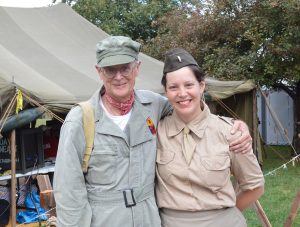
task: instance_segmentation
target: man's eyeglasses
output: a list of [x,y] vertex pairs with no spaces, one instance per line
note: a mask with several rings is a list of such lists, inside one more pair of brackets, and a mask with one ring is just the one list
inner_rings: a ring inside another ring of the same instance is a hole
[[125,64],[118,66],[110,66],[101,68],[101,69],[106,77],[108,78],[112,78],[117,75],[118,72],[123,76],[127,77],[137,65],[136,61],[131,63]]

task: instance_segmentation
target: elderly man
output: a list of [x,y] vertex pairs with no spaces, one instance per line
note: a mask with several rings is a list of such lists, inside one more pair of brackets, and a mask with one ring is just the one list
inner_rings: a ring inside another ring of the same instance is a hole
[[[67,116],[61,130],[54,180],[54,191],[57,208],[57,216],[58,226],[99,227],[105,226],[110,227],[160,227],[161,223],[154,195],[155,162],[156,156],[156,129],[158,121],[172,111],[166,98],[150,91],[134,89],[135,79],[138,75],[141,62],[137,61],[140,48],[140,44],[127,37],[119,36],[110,36],[97,44],[97,63],[96,68],[104,86],[94,94],[89,101],[94,109],[95,121],[95,129],[94,144],[87,173],[83,173],[81,168],[85,146],[85,138],[82,121],[83,115],[80,107],[74,107]],[[246,151],[251,148],[246,144],[252,141],[245,123],[235,122],[234,131],[240,127],[244,133],[241,138],[233,143],[233,149]]]

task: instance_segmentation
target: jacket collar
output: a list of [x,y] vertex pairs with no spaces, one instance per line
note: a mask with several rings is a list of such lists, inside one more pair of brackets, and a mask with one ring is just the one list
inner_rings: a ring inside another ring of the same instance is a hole
[[177,114],[176,115],[176,111],[173,112],[171,120],[169,123],[168,127],[169,129],[167,133],[168,137],[172,137],[178,135],[184,128],[186,126],[195,134],[200,138],[202,138],[204,134],[206,128],[208,124],[208,116],[210,115],[210,111],[208,107],[205,103],[202,103],[204,107],[202,111],[197,117],[187,124],[181,120]]
[[[135,96],[135,100],[133,106],[131,116],[127,125],[123,132],[116,124],[111,124],[111,120],[104,114],[104,111],[100,105],[99,100],[100,102],[100,88],[94,94],[89,101],[90,101],[94,109],[96,128],[95,127],[96,132],[103,134],[111,135],[123,138],[126,142],[132,146],[136,145],[145,141],[153,139],[153,134],[149,133],[149,129],[146,123],[146,119],[150,116],[151,110],[147,108],[144,108],[143,104],[147,104],[152,102],[152,100],[148,98],[138,91],[134,91]],[[130,141],[128,139],[127,134],[129,135]],[[139,133],[137,133],[137,128],[138,130]]]
[[134,103],[131,116],[129,121],[125,129],[125,130],[129,136],[130,141],[129,145],[134,146],[140,144],[146,141],[151,140],[153,139],[153,135],[150,132],[150,130],[147,124],[147,118],[151,116],[151,111],[149,108],[145,108],[143,104],[138,100],[140,99],[136,99]]

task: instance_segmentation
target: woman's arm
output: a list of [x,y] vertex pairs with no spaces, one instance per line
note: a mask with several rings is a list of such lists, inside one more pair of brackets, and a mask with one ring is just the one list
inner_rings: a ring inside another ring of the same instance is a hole
[[239,189],[236,196],[236,206],[242,211],[249,206],[259,198],[264,192],[264,177],[255,155],[251,152],[244,154],[238,153],[234,153],[230,152],[232,164],[231,162],[231,170],[237,182]]
[[[237,183],[238,189],[236,197],[236,206],[242,211],[249,206],[259,198],[264,192],[264,177],[260,166],[256,157],[253,152],[252,147],[252,142],[250,148],[250,152],[245,153],[237,152],[229,152],[231,159],[231,172],[235,178]],[[241,138],[240,134],[232,134],[232,127],[230,132],[228,126],[224,132],[229,143],[230,144],[235,141],[237,141]],[[244,126],[239,126],[248,128],[245,122]],[[248,134],[249,132],[247,128]]]
[[248,207],[260,197],[264,192],[264,187],[262,186],[260,187],[258,187],[252,190],[240,191],[237,195],[236,202],[236,206],[242,213],[244,209]]
[[252,149],[252,138],[249,131],[248,127],[246,123],[240,120],[235,120],[234,119],[233,124],[231,131],[231,134],[236,134],[234,133],[240,132],[241,134],[241,136],[230,143],[229,146],[230,151],[237,153],[246,153],[251,151]]

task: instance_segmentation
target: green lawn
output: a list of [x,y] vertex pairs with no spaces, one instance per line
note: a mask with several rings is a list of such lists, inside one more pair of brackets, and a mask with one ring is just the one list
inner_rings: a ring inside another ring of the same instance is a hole
[[[265,191],[264,195],[259,199],[260,203],[264,210],[269,220],[273,227],[283,226],[284,223],[289,214],[292,203],[297,193],[300,188],[300,160],[295,162],[294,163],[294,167],[292,162],[286,165],[287,168],[281,168],[277,170],[274,174],[265,176]],[[266,174],[275,169],[281,166],[292,158],[291,155],[291,150],[289,147],[279,146],[270,146],[272,147],[267,147],[264,156],[263,170],[264,174]],[[251,227],[261,226],[260,222],[258,219],[254,210],[249,207],[244,213],[248,223],[248,226]],[[300,210],[298,210],[296,218],[294,222],[293,227],[300,226]]]

